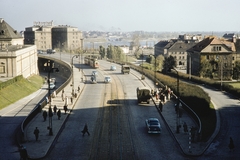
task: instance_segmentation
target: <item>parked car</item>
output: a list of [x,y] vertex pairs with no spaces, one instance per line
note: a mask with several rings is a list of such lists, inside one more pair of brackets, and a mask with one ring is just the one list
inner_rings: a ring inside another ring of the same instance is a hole
[[51,78],[50,81],[50,83],[52,83],[56,84],[56,78]]
[[92,71],[92,75],[95,76],[98,74],[97,71]]
[[54,54],[56,51],[53,49],[47,49],[47,54]]
[[36,51],[39,53],[37,54],[43,54],[43,51],[41,50]]
[[50,89],[55,89],[55,87],[56,87],[54,83],[50,83]]
[[115,71],[116,70],[116,66],[111,66],[110,69],[111,71]]
[[105,76],[104,81],[106,83],[110,83],[111,81],[111,77],[109,76]]
[[161,133],[161,129],[162,131],[161,126],[159,120],[156,118],[149,118],[145,120],[148,132],[149,133]]

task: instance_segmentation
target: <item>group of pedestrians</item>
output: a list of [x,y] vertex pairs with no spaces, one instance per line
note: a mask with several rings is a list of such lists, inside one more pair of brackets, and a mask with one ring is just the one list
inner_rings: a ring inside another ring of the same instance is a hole
[[152,96],[156,98],[156,100],[160,100],[163,104],[164,103],[168,100],[170,100],[172,92],[170,88],[167,86],[164,87],[166,88],[157,88],[153,91],[152,89],[151,92]]
[[157,88],[153,91],[152,89],[151,92],[152,96],[155,97],[156,100],[159,101],[159,105],[158,106],[161,113],[163,110],[163,106],[165,102],[166,104],[166,101],[171,99],[171,96],[172,92],[170,88],[166,86],[165,86],[164,90],[163,88]]
[[[59,108],[58,110],[56,105],[54,105],[53,112],[54,110],[54,115],[55,113],[58,117],[58,120],[60,120],[61,116],[61,111]],[[46,113],[48,112],[45,110],[44,110],[42,115],[45,122],[47,118],[48,115],[50,118],[50,113]],[[52,114],[52,113],[51,112],[51,114]]]

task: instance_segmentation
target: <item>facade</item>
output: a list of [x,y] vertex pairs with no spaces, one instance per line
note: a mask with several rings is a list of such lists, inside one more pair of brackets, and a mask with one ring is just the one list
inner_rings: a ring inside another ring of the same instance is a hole
[[186,70],[187,66],[187,50],[196,44],[201,40],[201,35],[196,36],[184,35],[179,35],[179,38],[177,39],[172,39],[168,41],[161,41],[157,43],[154,47],[154,53],[156,56],[161,55],[162,55],[165,57],[173,56],[175,58],[176,62],[176,67],[177,69]]
[[64,25],[60,25],[52,28],[52,42],[53,48],[65,49],[70,50],[74,50],[82,47],[83,40],[82,33],[82,32],[78,30],[78,28],[70,26]]
[[212,36],[210,36],[195,45],[187,51],[188,53],[188,59],[187,72],[191,75],[196,75],[201,77],[206,76],[201,71],[201,65],[205,65],[209,64],[212,66],[213,70],[208,73],[210,77],[214,78],[223,79],[230,79],[232,74],[233,65],[234,53],[236,53],[235,44],[232,42]]
[[52,22],[46,23],[48,22],[43,23],[39,22],[40,23],[35,22],[34,24],[35,24],[34,26],[25,28],[24,35],[24,44],[29,45],[36,45],[36,46],[38,50],[42,50],[46,51],[48,49],[52,49],[52,37],[51,30],[53,26],[53,24]]
[[64,25],[54,26],[53,22],[49,22],[34,22],[34,26],[25,28],[24,35],[24,44],[29,44],[33,45],[34,43],[37,47],[37,50],[41,50],[45,51],[48,49],[58,49],[73,50],[81,48],[83,45],[83,41],[82,32],[78,30],[78,28],[66,25]]
[[188,42],[178,41],[176,42],[168,48],[167,55],[167,56],[171,56],[175,58],[176,62],[176,67],[177,69],[186,70],[187,66],[187,50],[196,44],[196,42]]
[[38,74],[38,70],[37,63],[38,59],[37,54],[37,50],[35,45],[23,45],[23,37],[15,30],[2,19],[0,19],[0,45],[1,43],[0,52],[0,79],[3,78],[12,78],[16,76],[21,75],[26,78],[34,74]]

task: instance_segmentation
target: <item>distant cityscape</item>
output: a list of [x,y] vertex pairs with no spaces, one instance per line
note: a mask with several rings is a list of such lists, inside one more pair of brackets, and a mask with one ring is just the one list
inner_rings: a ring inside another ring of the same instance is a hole
[[[165,58],[172,56],[176,61],[176,68],[180,70],[186,70],[187,73],[194,75],[230,79],[235,66],[236,61],[240,60],[240,45],[239,32],[173,32],[148,32],[142,31],[124,32],[81,31],[76,27],[65,25],[54,25],[53,22],[35,22],[33,26],[24,28],[26,29],[19,33],[15,30],[7,23],[2,19],[0,19],[0,49],[2,57],[0,59],[0,77],[11,77],[23,74],[26,77],[37,72],[37,55],[38,51],[42,51],[46,52],[49,49],[53,49],[57,52],[65,51],[66,52],[75,51],[79,53],[84,50],[93,50],[97,52],[100,46],[107,47],[110,45],[119,46],[125,54],[134,54],[145,48],[152,49],[149,53],[155,56],[163,55]],[[19,61],[17,65],[8,63],[10,57],[14,63],[17,56],[22,57],[25,55],[30,59],[35,59],[28,65],[27,59],[23,59],[26,63]],[[200,71],[203,59],[212,65],[211,71],[204,74]],[[27,54],[31,51],[32,55]],[[11,55],[7,54],[11,51]],[[222,71],[220,66],[223,66]]]

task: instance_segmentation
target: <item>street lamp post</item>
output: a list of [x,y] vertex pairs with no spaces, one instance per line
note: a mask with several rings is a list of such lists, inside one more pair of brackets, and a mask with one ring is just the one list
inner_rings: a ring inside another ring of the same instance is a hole
[[155,67],[154,76],[155,84],[157,87],[158,84],[156,80],[156,55],[154,53],[155,63]]
[[51,105],[51,99],[50,95],[51,97],[50,88],[50,73],[54,70],[57,72],[59,72],[59,69],[57,68],[51,68],[48,73],[48,92],[49,106],[49,115],[48,113],[49,117],[49,128],[48,126],[49,131],[49,135],[53,135],[52,126],[52,117],[53,115]]
[[74,98],[74,78],[73,65],[73,59],[74,57],[78,58],[78,55],[74,55],[72,58],[72,62],[71,60],[72,64],[71,63],[72,67],[72,94]]
[[142,50],[142,75],[141,79],[144,80],[145,78],[143,74],[143,47]]
[[175,70],[177,74],[177,103],[176,107],[178,107],[176,109],[177,113],[176,126],[177,124],[176,129],[176,133],[179,133],[179,109],[180,99],[179,84],[179,76],[178,72],[174,67],[173,70]]

